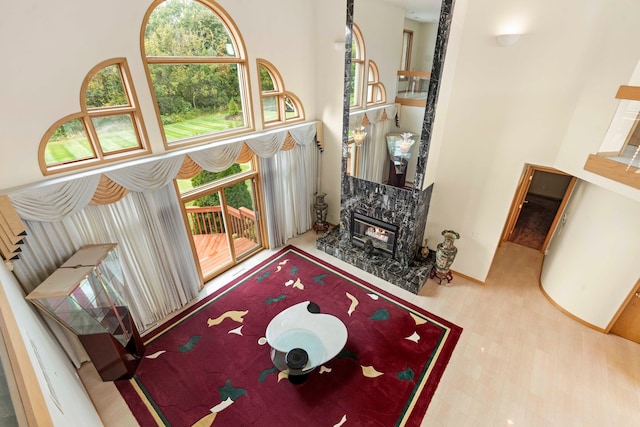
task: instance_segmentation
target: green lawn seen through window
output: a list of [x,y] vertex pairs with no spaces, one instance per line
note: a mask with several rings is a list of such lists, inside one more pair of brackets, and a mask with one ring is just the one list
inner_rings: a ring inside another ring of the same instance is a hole
[[[48,165],[59,164],[94,157],[83,129],[79,132],[67,132],[65,137],[60,137],[50,140],[47,144],[45,155],[45,160]],[[207,114],[183,121],[179,123],[165,124],[164,127],[170,142],[180,139],[203,134],[204,129],[206,133],[219,131],[236,127],[225,118],[223,113]],[[109,152],[130,149],[132,145],[131,129],[126,129],[130,132],[124,131],[120,132],[114,131],[109,134],[101,135],[100,142],[104,152]]]

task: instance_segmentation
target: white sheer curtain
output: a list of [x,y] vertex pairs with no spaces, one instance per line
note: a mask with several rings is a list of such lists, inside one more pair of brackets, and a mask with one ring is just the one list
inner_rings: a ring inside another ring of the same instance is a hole
[[[365,128],[367,135],[366,139],[360,149],[359,168],[359,177],[366,180],[376,182],[386,182],[388,170],[388,159],[386,139],[386,135],[395,127],[394,118],[397,112],[397,107],[394,103],[394,105],[382,107],[376,107],[369,110],[357,112],[350,115],[350,127],[354,128],[360,126],[366,114],[369,123]],[[382,120],[386,116],[386,120]]]
[[265,217],[269,239],[269,248],[275,248],[281,246],[289,239],[309,230],[313,224],[313,203],[317,180],[319,158],[320,154],[313,137],[307,138],[306,145],[297,144],[292,150],[280,151],[270,158],[260,158],[260,173],[265,203]]
[[198,295],[199,277],[182,217],[178,198],[171,186],[165,186],[159,190],[146,192],[132,192],[119,201],[109,205],[90,205],[58,222],[26,221],[28,242],[24,247],[19,262],[15,262],[15,274],[24,286],[33,289],[80,247],[87,244],[118,243],[119,258],[125,278],[128,301],[137,324],[143,330],[193,299]]
[[[197,296],[200,279],[182,215],[181,202],[171,183],[184,161],[183,153],[160,159],[140,162],[128,167],[112,169],[104,173],[110,180],[131,191],[119,201],[108,205],[88,205],[100,183],[100,174],[63,179],[10,194],[10,199],[28,228],[20,259],[15,264],[15,274],[27,292],[35,288],[78,249],[85,244],[118,243],[119,257],[126,280],[128,302],[139,329],[143,331],[172,312],[182,307]],[[193,160],[207,170],[224,170],[234,162],[246,142],[256,154],[271,158],[263,160],[268,176],[265,195],[270,245],[275,248],[292,236],[310,229],[313,222],[311,208],[317,175],[318,151],[315,144],[316,123],[306,123],[287,129],[278,130],[226,145],[206,148],[188,154]],[[59,328],[51,327],[77,367],[86,357],[74,336],[68,343]],[[293,150],[280,151],[289,132],[297,143]]]

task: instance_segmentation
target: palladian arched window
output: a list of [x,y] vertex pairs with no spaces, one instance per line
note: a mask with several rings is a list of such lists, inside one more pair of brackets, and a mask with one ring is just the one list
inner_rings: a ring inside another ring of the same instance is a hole
[[303,120],[304,116],[303,106],[295,94],[285,90],[284,82],[280,74],[273,64],[263,59],[258,59],[257,63],[260,80],[260,87],[263,121],[264,127],[270,127]]
[[143,155],[150,152],[147,141],[147,137],[126,60],[122,58],[114,58],[99,63],[88,72],[81,86],[80,93],[80,111],[64,116],[53,124],[44,135],[39,146],[39,164],[43,175],[53,174]]
[[384,104],[386,101],[386,90],[383,84],[380,82],[378,69],[377,65],[373,60],[369,60],[368,70],[367,93],[367,106],[371,105],[380,104]]
[[240,34],[232,20],[221,7],[212,1],[180,0],[162,0],[153,2],[143,22],[142,45],[143,57],[156,106],[156,110],[166,146],[199,143],[251,130],[253,126],[248,91],[248,77],[246,55]]

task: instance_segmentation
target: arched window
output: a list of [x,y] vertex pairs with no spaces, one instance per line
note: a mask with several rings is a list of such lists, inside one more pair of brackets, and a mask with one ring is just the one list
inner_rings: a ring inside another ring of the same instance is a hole
[[365,64],[365,51],[364,40],[361,32],[358,26],[354,22],[353,26],[352,39],[351,79],[350,108],[360,108],[364,105],[363,98],[363,92],[364,84],[363,80]]
[[39,148],[39,164],[44,175],[144,154],[149,152],[146,133],[138,108],[138,104],[130,77],[130,73],[125,58],[117,58],[104,61],[89,71],[82,84],[80,94],[81,112],[68,115],[54,123],[44,135]]
[[367,95],[367,105],[382,104],[386,102],[386,91],[384,85],[379,81],[379,77],[378,68],[376,64],[373,60],[369,60],[368,67]]
[[180,0],[157,0],[152,5],[145,16],[141,38],[143,57],[156,106],[156,110],[166,146],[209,141],[216,137],[227,136],[252,129],[252,118],[248,94],[248,77],[245,51],[240,34],[232,20],[221,7],[212,1]]
[[302,105],[296,95],[285,90],[284,82],[280,74],[273,64],[263,59],[258,59],[257,64],[260,81],[261,102],[262,108],[263,123],[264,127],[274,126],[301,120],[304,120],[304,111]]

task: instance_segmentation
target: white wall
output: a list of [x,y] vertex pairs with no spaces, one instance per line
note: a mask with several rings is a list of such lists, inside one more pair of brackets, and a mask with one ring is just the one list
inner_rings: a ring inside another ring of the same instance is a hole
[[[453,69],[446,64],[442,83],[451,87],[442,112],[439,103],[436,118],[437,171],[427,226],[427,236],[433,246],[442,240],[440,233],[443,229],[454,229],[462,235],[456,243],[459,251],[452,269],[483,281],[489,270],[524,163],[552,166],[585,179],[597,181],[582,169],[587,152],[596,152],[617,104],[611,100],[620,83],[627,81],[640,55],[639,51],[623,41],[638,39],[640,29],[630,17],[640,15],[640,3],[622,0],[611,1],[599,0],[586,3],[578,0],[563,2],[562,8],[553,0],[514,3],[507,0],[493,0],[489,2],[467,2],[465,6],[456,3],[451,37],[460,39],[457,54],[447,53],[447,62],[454,61]],[[497,46],[495,36],[509,25],[518,25],[524,34],[516,45],[506,48]],[[460,6],[463,7],[464,27],[455,24]],[[623,192],[638,198],[638,190]],[[607,188],[625,187],[607,182]]]
[[327,0],[320,2],[314,2],[314,26],[317,37],[315,41],[316,70],[317,74],[316,85],[316,100],[317,118],[324,123],[323,136],[325,149],[322,154],[321,191],[327,193],[325,200],[328,204],[328,210],[327,221],[332,224],[338,224],[340,219],[341,164],[342,152],[343,102],[344,84],[344,69],[345,53],[344,46],[346,23],[346,0]]
[[366,59],[375,61],[378,66],[380,81],[386,88],[388,102],[394,102],[397,80],[397,72],[401,61],[402,41],[404,21],[404,10],[398,7],[380,0],[355,0],[354,11],[354,21],[360,29],[365,43]]
[[411,53],[411,58],[410,71],[431,71],[433,60],[433,54],[438,28],[438,22],[432,23],[423,23],[405,18],[404,25],[404,29],[408,30],[413,32],[413,37]]
[[101,426],[102,423],[73,366],[50,333],[43,321],[36,313],[36,308],[26,301],[24,293],[14,276],[7,268],[4,262],[0,261],[0,285],[4,290],[14,316],[20,327],[20,332],[31,362],[33,366],[48,409],[52,420],[55,426]]
[[[79,0],[66,0],[62,2],[13,2],[3,5],[3,23],[0,27],[0,35],[7,60],[0,71],[0,146],[3,154],[0,160],[0,191],[45,179],[38,166],[38,147],[45,132],[55,121],[68,114],[80,111],[79,91],[81,83],[89,70],[103,60],[116,57],[125,57],[129,65],[153,153],[158,154],[165,151],[141,57],[140,36],[142,20],[151,0],[112,0],[106,8],[104,3]],[[315,120],[318,115],[315,98],[316,54],[314,27],[314,2],[310,0],[248,0],[244,1],[220,0],[220,4],[234,20],[242,34],[248,54],[251,90],[253,97],[254,122],[259,130],[261,123],[258,83],[255,60],[262,57],[275,65],[282,74],[286,89],[296,94],[302,102],[308,120]],[[335,13],[335,9],[327,8],[327,13]]]
[[563,308],[577,317],[597,327],[605,329],[636,283],[640,274],[638,266],[638,254],[640,254],[640,242],[637,238],[640,234],[640,203],[597,186],[583,181],[576,188],[565,211],[567,219],[565,225],[557,231],[553,242],[545,258],[541,278],[541,283],[547,295]]

